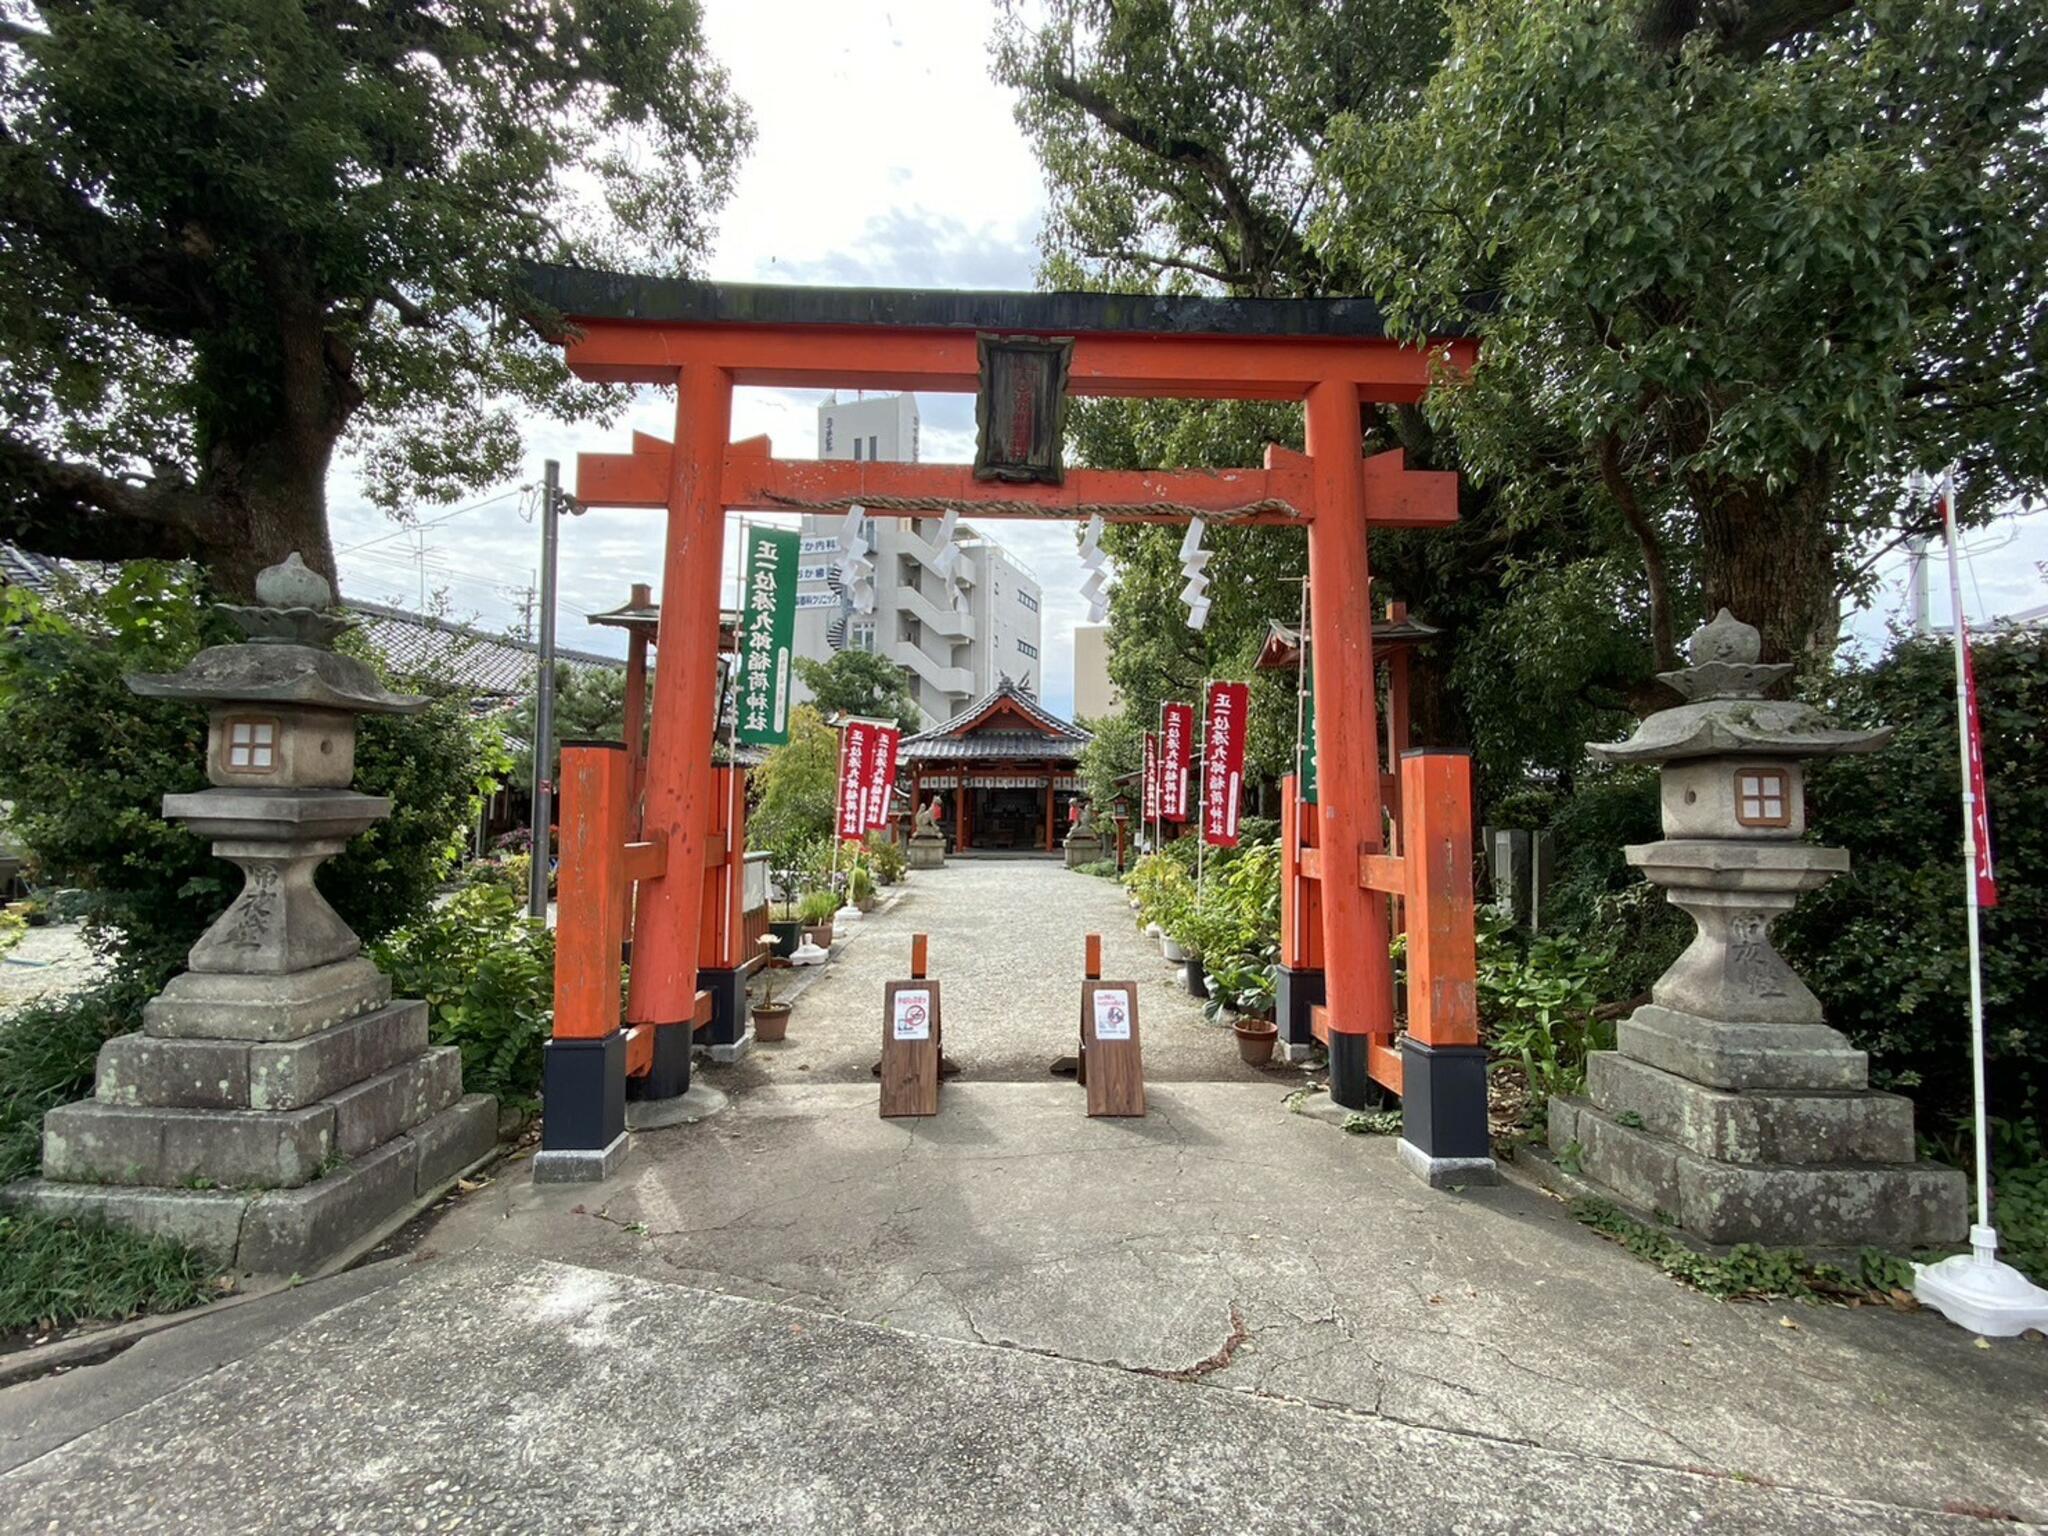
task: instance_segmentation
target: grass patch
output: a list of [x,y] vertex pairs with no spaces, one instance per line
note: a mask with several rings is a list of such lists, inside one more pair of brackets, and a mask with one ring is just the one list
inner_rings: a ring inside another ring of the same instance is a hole
[[1863,1248],[1855,1273],[1833,1265],[1809,1261],[1798,1249],[1773,1249],[1754,1244],[1741,1244],[1719,1257],[1701,1254],[1669,1234],[1632,1218],[1608,1201],[1587,1197],[1569,1203],[1573,1217],[1683,1283],[1721,1299],[1867,1300],[1901,1304],[1911,1303],[1912,1270],[1908,1261],[1875,1248]]
[[1398,1136],[1402,1130],[1402,1111],[1397,1107],[1382,1110],[1350,1113],[1342,1123],[1341,1129],[1349,1134]]
[[140,1314],[181,1310],[215,1298],[220,1292],[215,1269],[203,1255],[169,1239],[146,1237],[97,1223],[25,1212],[0,1214],[0,1333],[127,1319]]
[[50,1108],[91,1095],[98,1049],[108,1038],[140,1028],[142,1006],[153,990],[144,979],[116,973],[96,985],[61,997],[28,1002],[0,1019],[0,1183],[35,1173],[40,1165],[41,1119]]

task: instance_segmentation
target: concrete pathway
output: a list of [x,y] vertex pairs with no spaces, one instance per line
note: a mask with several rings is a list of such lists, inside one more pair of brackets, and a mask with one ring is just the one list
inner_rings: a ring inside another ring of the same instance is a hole
[[[750,1065],[718,1082],[738,1089],[772,1081],[867,1081],[879,1053],[883,983],[907,977],[911,934],[929,936],[931,974],[941,981],[947,1054],[962,1067],[962,1081],[1043,1081],[1053,1058],[1075,1051],[1085,935],[1102,935],[1106,979],[1137,981],[1146,1073],[1149,1081],[1259,1081],[1267,1075],[1241,1064],[1229,1026],[1205,1020],[1201,1003],[1187,993],[1180,970],[1163,961],[1158,943],[1139,932],[1121,886],[1098,877],[1074,874],[1052,859],[988,859],[955,861],[942,870],[914,873],[891,908],[844,928],[832,962],[801,987],[785,1043],[761,1047]],[[1300,1072],[1277,1067],[1269,1080],[1299,1087]]]
[[[1114,887],[1047,866],[989,863],[918,878],[902,908],[866,924],[798,1005],[791,1047],[704,1074],[733,1101],[708,1121],[637,1136],[622,1173],[604,1186],[535,1187],[518,1159],[426,1231],[412,1257],[267,1299],[151,1339],[108,1363],[0,1393],[0,1530],[1006,1531],[1515,1533],[2008,1531],[2048,1519],[2048,1345],[1976,1342],[1927,1313],[1715,1302],[1675,1285],[1520,1186],[1432,1194],[1399,1169],[1391,1143],[1287,1112],[1288,1074],[1251,1074],[1136,937]],[[1069,1039],[1082,933],[1096,926],[1143,991],[1152,1113],[1141,1121],[1088,1121],[1078,1086],[1042,1074]],[[968,1069],[932,1120],[881,1122],[872,1078],[882,978],[901,973],[911,930],[930,931],[952,1045]],[[984,905],[1002,889],[1037,899],[995,912]]]

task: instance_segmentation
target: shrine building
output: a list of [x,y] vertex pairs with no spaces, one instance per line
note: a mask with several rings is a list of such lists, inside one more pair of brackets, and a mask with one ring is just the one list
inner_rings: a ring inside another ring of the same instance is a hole
[[940,800],[940,824],[951,852],[1057,852],[1066,829],[1070,805],[1083,797],[1078,762],[1091,733],[1051,712],[1012,680],[1003,676],[995,688],[943,725],[902,740],[899,772],[910,780],[913,807]]

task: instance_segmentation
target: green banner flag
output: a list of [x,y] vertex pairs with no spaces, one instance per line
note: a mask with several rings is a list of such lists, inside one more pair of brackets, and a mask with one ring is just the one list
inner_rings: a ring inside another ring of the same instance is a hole
[[740,666],[737,733],[740,743],[757,746],[781,745],[789,741],[793,636],[801,536],[797,532],[750,526],[747,530],[741,572]]

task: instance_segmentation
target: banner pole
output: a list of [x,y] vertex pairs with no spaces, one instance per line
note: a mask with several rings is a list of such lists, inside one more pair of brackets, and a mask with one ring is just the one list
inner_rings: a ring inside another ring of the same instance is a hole
[[1973,1247],[1987,1253],[1995,1251],[1996,1239],[1989,1207],[1988,1135],[1982,985],[1979,879],[1976,821],[1977,814],[1971,733],[1966,620],[1962,603],[1954,510],[1954,481],[1952,471],[1944,477],[1941,496],[1952,611],[1952,631],[1958,728],[1969,969],[1973,1074],[1977,1220],[1985,1235],[1982,1244],[1973,1231]]
[[1981,741],[1975,731],[1973,676],[1961,595],[1953,470],[1945,474],[1939,494],[1948,557],[1956,683],[1969,964],[1977,1220],[1969,1230],[1970,1253],[1915,1267],[1914,1295],[1955,1323],[1981,1335],[2015,1336],[2030,1329],[2048,1330],[2048,1291],[2029,1282],[2017,1269],[1997,1259],[1998,1240],[1990,1204],[1988,1108],[1984,1038],[1980,914],[1981,908],[1978,780],[1981,773]]

